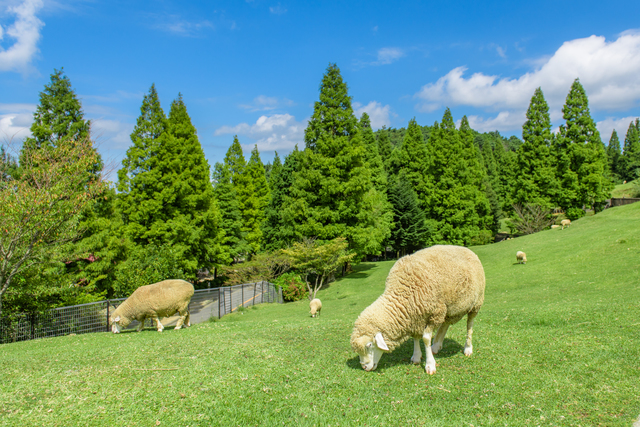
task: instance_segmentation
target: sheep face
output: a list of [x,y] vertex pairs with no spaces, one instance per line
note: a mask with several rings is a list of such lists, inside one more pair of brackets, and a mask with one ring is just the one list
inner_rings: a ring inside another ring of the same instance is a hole
[[365,336],[357,340],[360,345],[354,346],[358,348],[357,352],[359,356],[362,368],[366,371],[370,371],[375,370],[381,357],[384,352],[389,350],[383,338],[381,333],[377,333],[375,337],[371,338]]
[[110,326],[111,324],[111,329],[113,333],[119,333],[131,322],[127,322],[125,319],[121,318],[119,315],[114,318],[112,316],[109,320]]

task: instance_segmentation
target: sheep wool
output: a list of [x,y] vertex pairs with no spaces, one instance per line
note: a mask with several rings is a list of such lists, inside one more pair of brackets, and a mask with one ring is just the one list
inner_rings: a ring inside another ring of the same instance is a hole
[[155,322],[158,332],[162,332],[164,328],[159,318],[166,317],[179,313],[180,317],[174,329],[180,329],[183,325],[190,326],[190,315],[188,309],[189,302],[194,293],[194,288],[192,284],[183,280],[166,280],[153,284],[139,287],[111,314],[109,319],[113,333],[118,333],[125,328],[134,320],[138,320],[140,324],[137,330],[142,330],[145,319],[150,318]]
[[569,227],[571,224],[571,220],[569,219],[565,219],[561,221],[562,230],[563,229],[566,227],[564,226]]
[[522,251],[517,251],[516,256],[517,262],[519,263],[526,264],[527,260],[526,253]]
[[[472,332],[473,320],[484,302],[485,277],[482,265],[476,254],[464,247],[447,245],[437,245],[399,259],[392,267],[386,280],[384,293],[373,303],[363,311],[356,321],[351,338],[351,346],[360,357],[360,363],[366,371],[375,369],[382,354],[393,350],[412,336],[414,340],[414,351],[411,361],[416,364],[420,363],[422,356],[419,339],[424,340],[426,356],[425,372],[435,374],[436,364],[433,355],[441,349],[448,327],[467,315],[467,332],[464,354],[468,356],[472,355]],[[437,330],[433,346],[431,342],[432,335]]]
[[320,313],[322,306],[320,299],[316,298],[314,298],[314,299],[310,301],[310,311],[311,317],[315,317],[320,315]]

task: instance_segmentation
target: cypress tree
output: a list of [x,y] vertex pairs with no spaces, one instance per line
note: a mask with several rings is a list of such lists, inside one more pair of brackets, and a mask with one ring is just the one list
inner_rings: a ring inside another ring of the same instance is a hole
[[389,174],[389,167],[393,149],[389,136],[389,132],[384,125],[377,133],[378,151],[382,159],[384,168],[387,173],[387,177]]
[[609,163],[609,167],[613,176],[614,176],[619,180],[622,175],[620,166],[621,164],[620,160],[622,152],[620,142],[616,130],[614,129],[611,136],[606,150]]
[[434,224],[434,231],[430,237],[430,243],[448,243],[461,245],[469,244],[485,230],[489,229],[492,223],[491,210],[483,188],[483,174],[473,142],[467,135],[468,122],[464,123],[463,132],[459,132],[455,127],[450,110],[446,109],[440,126],[433,128],[428,145],[430,163],[427,173],[434,185],[426,200],[427,216]]
[[629,181],[634,180],[640,176],[640,120],[636,119],[635,123],[632,121],[629,126],[625,138],[623,150],[621,161],[620,160],[623,177],[623,179]]
[[282,177],[283,166],[277,151],[275,154],[268,180],[270,191],[270,195],[269,202],[265,210],[265,217],[262,226],[262,248],[268,251],[276,249],[284,248],[285,246],[278,245],[275,235],[278,229],[281,225],[280,214],[280,209],[282,205],[283,198]]
[[518,173],[516,177],[514,189],[514,202],[523,205],[528,203],[539,205],[545,208],[551,208],[559,190],[556,178],[556,174],[551,149],[552,136],[548,105],[541,89],[537,87],[535,91],[526,114],[527,119],[523,126],[523,138],[524,142],[517,150],[517,163]]
[[221,243],[223,248],[223,253],[228,255],[225,262],[229,263],[232,259],[237,262],[242,254],[249,252],[250,248],[243,237],[242,230],[242,218],[237,199],[237,194],[233,185],[230,169],[224,163],[216,162],[212,176],[214,188],[214,197],[221,214],[221,219],[220,226],[223,231]]
[[242,219],[241,226],[241,240],[246,244],[242,246],[247,250],[248,255],[252,249],[248,242],[247,235],[249,231],[247,224],[247,220],[245,212],[246,206],[251,203],[249,199],[253,196],[254,191],[253,184],[246,174],[247,164],[243,154],[242,148],[236,135],[226,154],[224,161],[224,165],[229,171],[233,187],[236,194],[238,207]]
[[387,188],[387,175],[383,165],[383,161],[378,150],[378,145],[373,131],[371,127],[370,119],[367,113],[365,111],[361,117],[359,123],[365,150],[365,161],[371,173],[371,179],[374,186],[380,194],[386,194]]
[[390,165],[390,175],[394,176],[398,176],[402,173],[415,191],[422,207],[424,207],[430,191],[430,184],[428,180],[427,173],[428,161],[430,154],[427,149],[420,126],[416,122],[415,117],[409,121],[401,146],[394,149]]
[[392,206],[393,212],[393,226],[389,243],[398,253],[403,255],[412,253],[424,247],[429,235],[429,231],[427,227],[425,213],[420,207],[420,203],[415,192],[410,184],[406,179],[402,172],[389,188],[389,200]]
[[247,180],[252,185],[244,187],[254,189],[250,195],[247,191],[242,213],[244,225],[244,230],[247,232],[246,239],[251,248],[252,253],[258,253],[261,249],[262,232],[261,227],[263,221],[265,217],[265,211],[269,201],[269,187],[267,183],[264,165],[260,158],[257,144],[252,151],[251,156],[245,170],[247,176]]
[[584,205],[591,206],[597,211],[602,207],[609,196],[612,185],[609,178],[608,163],[604,147],[594,121],[590,115],[587,94],[577,78],[572,85],[563,108],[563,117],[567,122],[560,126],[559,138],[559,147],[565,151],[560,156],[561,169],[558,175],[561,179],[565,179],[563,174],[568,174],[572,180],[569,184],[574,197],[564,203],[571,202],[565,208],[580,208]]
[[343,80],[338,67],[331,63],[323,77],[320,89],[320,100],[315,102],[313,114],[305,131],[305,149],[300,170],[296,175],[288,205],[285,209],[284,218],[300,236],[329,240],[339,237],[346,237],[351,250],[357,253],[359,257],[380,251],[382,241],[389,235],[390,215],[384,214],[386,203],[371,182],[371,173],[366,164],[364,144],[357,120],[354,115],[347,87]]

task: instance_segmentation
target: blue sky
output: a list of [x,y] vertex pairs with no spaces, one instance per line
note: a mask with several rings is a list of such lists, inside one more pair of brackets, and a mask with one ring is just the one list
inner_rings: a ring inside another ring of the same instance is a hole
[[441,120],[445,107],[450,107],[456,121],[466,114],[473,128],[481,132],[495,130],[520,137],[524,115],[535,88],[541,87],[550,106],[554,128],[562,124],[561,109],[573,79],[579,77],[588,94],[591,112],[606,144],[614,127],[623,140],[630,121],[640,115],[640,1],[556,1],[532,2],[492,1],[422,2],[338,1],[306,2],[247,0],[208,2],[200,1],[0,0],[0,142],[26,138],[39,95],[54,69],[63,67],[82,103],[103,157],[118,167],[130,144],[129,136],[139,114],[143,96],[154,83],[167,114],[172,100],[181,92],[210,165],[222,160],[236,133],[247,155],[256,143],[265,163],[272,159],[274,150],[285,156],[296,143],[303,147],[304,128],[318,98],[319,83],[329,63],[337,63],[348,86],[357,115],[367,110],[375,127],[405,127],[413,116],[421,126]]

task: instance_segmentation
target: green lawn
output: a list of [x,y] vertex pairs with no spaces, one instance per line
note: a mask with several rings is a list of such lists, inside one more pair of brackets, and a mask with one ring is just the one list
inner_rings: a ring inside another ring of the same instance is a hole
[[636,180],[637,181],[632,181],[625,184],[620,184],[615,187],[612,191],[612,197],[617,198],[634,198],[640,196],[640,183]]
[[[319,293],[324,305],[320,318],[309,318],[307,302],[259,306],[181,331],[166,330],[160,334],[151,329],[120,334],[91,334],[0,345],[0,425],[23,426],[113,426],[304,425],[333,426],[421,425],[434,426],[630,426],[640,413],[640,202],[577,220],[567,230],[556,229],[473,249],[484,263],[487,279],[485,304],[474,324],[474,356],[463,356],[464,321],[451,328],[443,350],[436,356],[437,374],[428,376],[423,366],[411,366],[412,342],[383,357],[376,372],[363,372],[348,342],[355,318],[383,291],[384,279],[393,262],[363,263],[354,272]],[[516,250],[526,251],[527,265],[516,264]]]

